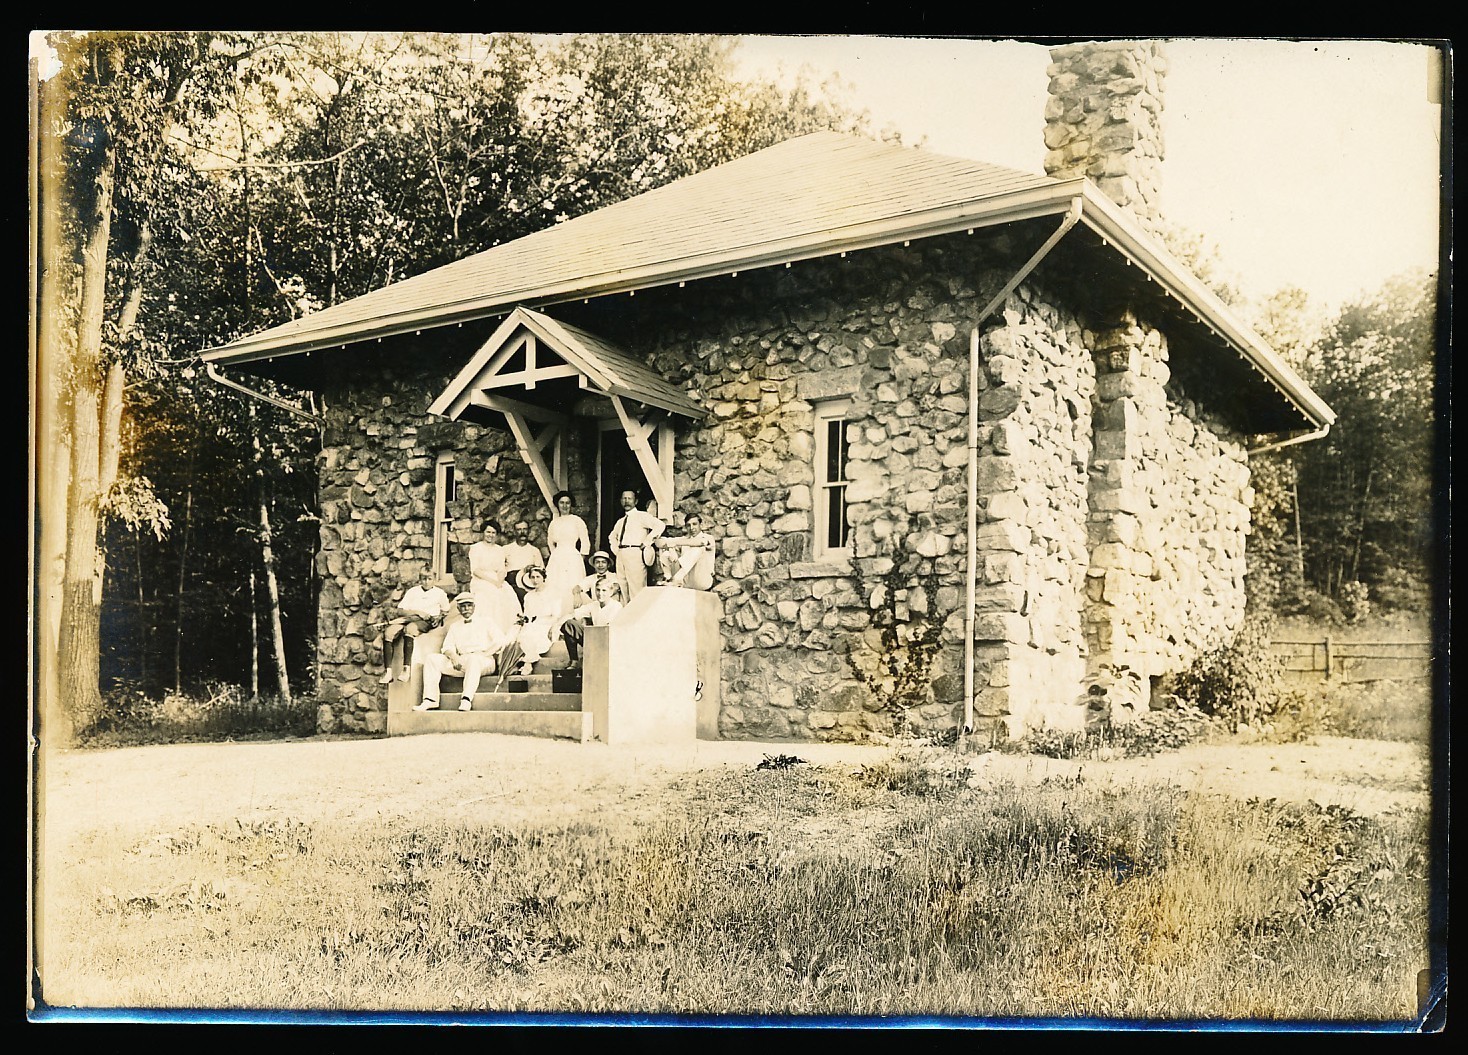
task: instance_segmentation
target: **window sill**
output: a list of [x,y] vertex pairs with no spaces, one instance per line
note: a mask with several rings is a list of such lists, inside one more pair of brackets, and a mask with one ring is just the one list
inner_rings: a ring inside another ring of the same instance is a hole
[[837,555],[827,555],[808,562],[794,563],[790,565],[790,578],[795,579],[804,579],[846,577],[854,574],[853,564],[849,557]]

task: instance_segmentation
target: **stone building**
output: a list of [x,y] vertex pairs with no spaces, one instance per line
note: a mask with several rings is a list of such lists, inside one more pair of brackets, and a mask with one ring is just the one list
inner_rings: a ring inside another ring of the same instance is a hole
[[1243,613],[1250,448],[1322,435],[1334,415],[1291,369],[1156,240],[1163,59],[1154,44],[1056,48],[1044,131],[1047,177],[826,132],[803,136],[233,343],[207,354],[211,366],[315,391],[324,409],[318,639],[322,729],[380,731],[386,709],[372,633],[396,587],[426,564],[467,578],[461,554],[487,518],[545,524],[553,492],[570,489],[600,546],[616,520],[615,492],[630,482],[652,496],[661,515],[704,512],[719,542],[714,588],[722,606],[720,736],[852,738],[903,720],[919,729],[992,729],[1081,722],[1087,685],[1124,667],[1140,676],[1116,706],[1144,707],[1149,683],[1235,632]]

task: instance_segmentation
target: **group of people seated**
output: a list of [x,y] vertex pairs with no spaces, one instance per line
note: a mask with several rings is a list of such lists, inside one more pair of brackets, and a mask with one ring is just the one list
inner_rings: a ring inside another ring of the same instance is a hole
[[[662,521],[637,508],[635,491],[622,493],[624,514],[608,537],[611,545],[627,559],[614,561],[611,553],[600,549],[589,555],[590,574],[582,557],[589,543],[584,522],[572,512],[572,498],[566,491],[556,496],[558,513],[548,528],[549,562],[529,538],[529,526],[524,520],[514,525],[511,544],[500,545],[498,523],[487,522],[483,540],[470,547],[471,588],[448,600],[457,583],[450,575],[437,579],[428,571],[398,599],[396,614],[383,628],[383,683],[408,680],[416,638],[449,623],[439,650],[417,659],[424,671],[423,699],[414,710],[438,709],[441,679],[445,674],[464,679],[459,710],[468,711],[483,677],[527,676],[558,640],[564,641],[571,667],[579,667],[586,625],[607,625],[650,581],[685,588],[710,589],[715,544],[698,512],[685,516],[683,534],[670,538]],[[401,666],[394,671],[392,650],[402,640]],[[450,610],[458,612],[459,620],[450,621]]]

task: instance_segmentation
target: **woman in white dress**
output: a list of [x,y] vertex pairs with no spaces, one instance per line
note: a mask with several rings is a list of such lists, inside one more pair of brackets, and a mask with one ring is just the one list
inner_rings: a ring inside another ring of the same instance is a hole
[[504,547],[499,544],[500,526],[492,519],[485,523],[482,540],[473,544],[469,550],[471,578],[469,591],[475,598],[479,617],[487,620],[499,635],[511,634],[521,616],[521,604],[513,588],[507,580],[507,563]]
[[520,670],[522,676],[531,675],[534,664],[544,656],[559,639],[559,632],[566,615],[560,611],[558,602],[545,587],[545,571],[537,565],[530,565],[518,573],[517,582],[524,591],[523,603],[524,619],[518,640],[523,652]]
[[590,541],[587,526],[581,518],[573,513],[574,502],[569,492],[563,491],[553,496],[557,514],[547,527],[547,542],[549,549],[544,589],[556,598],[560,614],[569,614],[574,606],[572,592],[575,585],[587,575],[585,559],[590,552]]

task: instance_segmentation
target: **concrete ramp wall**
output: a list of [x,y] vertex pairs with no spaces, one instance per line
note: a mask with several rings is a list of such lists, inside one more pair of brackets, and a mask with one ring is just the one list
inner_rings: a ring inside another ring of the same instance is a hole
[[674,587],[646,587],[609,627],[587,627],[582,691],[584,707],[593,715],[593,737],[609,744],[691,742],[697,739],[717,739],[720,698],[721,606],[717,597],[706,592]]

